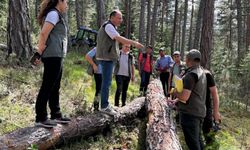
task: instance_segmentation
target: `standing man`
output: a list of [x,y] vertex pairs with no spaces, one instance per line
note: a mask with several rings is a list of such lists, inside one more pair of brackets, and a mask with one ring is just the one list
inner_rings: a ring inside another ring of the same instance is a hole
[[122,14],[119,10],[115,10],[111,12],[109,20],[103,24],[100,28],[98,32],[97,41],[97,47],[96,56],[97,60],[99,60],[102,67],[102,77],[101,98],[101,106],[100,111],[111,115],[115,115],[117,113],[109,104],[108,97],[109,99],[109,88],[111,84],[112,78],[113,64],[118,60],[119,54],[119,43],[126,44],[130,44],[138,48],[142,48],[144,46],[143,45],[135,41],[130,40],[123,37],[117,32],[117,28],[122,22]]
[[[210,71],[209,70],[205,70],[207,81],[207,86],[206,103],[206,115],[204,119],[202,130],[203,130],[203,134],[205,138],[206,144],[207,144],[211,143],[213,138],[209,135],[209,133],[211,130],[213,126],[213,121],[218,124],[220,122],[221,118],[219,111],[219,98],[216,85],[215,84],[214,78]],[[213,98],[213,108],[212,105],[212,100]],[[212,99],[211,98],[212,95]]]
[[204,71],[201,67],[200,64],[201,58],[201,54],[198,50],[194,49],[190,50],[186,56],[186,64],[188,68],[184,76],[183,77],[183,91],[180,93],[175,92],[176,95],[179,100],[178,105],[180,116],[180,121],[185,138],[186,143],[190,150],[202,150],[203,148],[203,143],[201,134],[202,124],[203,120],[206,115],[206,104],[205,106],[206,97],[207,83],[206,76]]
[[117,62],[114,73],[115,75],[116,80],[117,88],[115,96],[115,106],[118,106],[119,108],[119,101],[120,95],[122,92],[122,106],[126,106],[126,102],[127,92],[130,80],[134,81],[134,59],[132,55],[129,51],[130,51],[130,45],[128,44],[124,44],[120,53],[120,55],[119,62]]
[[[172,56],[167,55],[166,56],[163,50],[164,49],[160,49],[159,52],[160,57],[157,59],[156,66],[155,65],[156,70],[160,73],[160,78],[163,88],[164,95],[167,97],[168,94],[167,94],[169,90],[168,82],[170,70],[170,66],[174,63],[171,57]],[[166,87],[167,85],[167,89]]]
[[147,46],[146,51],[146,53],[140,53],[139,56],[138,64],[138,68],[141,78],[140,91],[140,95],[146,96],[144,95],[146,95],[147,87],[149,83],[151,72],[152,74],[153,59],[152,50],[153,50],[152,46]]

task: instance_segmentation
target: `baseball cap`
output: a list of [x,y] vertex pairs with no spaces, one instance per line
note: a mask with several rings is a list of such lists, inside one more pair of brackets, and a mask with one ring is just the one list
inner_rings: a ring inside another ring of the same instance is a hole
[[180,55],[180,52],[178,51],[176,51],[172,54],[175,55]]
[[186,57],[192,60],[197,60],[195,59],[201,60],[201,55],[200,51],[197,50],[197,49],[193,49],[191,50],[187,53]]

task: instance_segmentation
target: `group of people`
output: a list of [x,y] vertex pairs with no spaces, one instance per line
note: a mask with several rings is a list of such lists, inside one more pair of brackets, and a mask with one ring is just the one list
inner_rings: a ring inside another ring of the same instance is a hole
[[[146,95],[147,87],[149,83],[151,74],[154,67],[159,73],[160,79],[162,83],[165,96],[168,97],[170,93],[170,89],[175,86],[172,79],[175,74],[183,79],[183,92],[174,91],[171,95],[175,100],[167,100],[172,103],[178,103],[178,109],[180,121],[185,137],[186,142],[189,148],[193,150],[198,150],[203,149],[203,143],[201,139],[201,131],[203,127],[203,133],[208,133],[212,126],[213,117],[215,121],[220,121],[219,106],[219,100],[216,86],[213,78],[210,72],[200,67],[201,55],[198,50],[192,50],[187,53],[184,64],[180,59],[180,54],[177,50],[172,56],[165,55],[163,49],[159,50],[159,59],[154,63],[152,52],[154,47],[150,46],[144,47],[141,43],[125,38],[118,33],[117,28],[122,22],[122,13],[118,10],[113,10],[109,16],[109,20],[100,27],[97,38],[97,45],[85,56],[86,60],[90,63],[94,71],[94,76],[96,83],[96,90],[94,102],[95,109],[107,114],[114,115],[118,113],[116,108],[111,106],[109,102],[109,90],[112,79],[112,74],[114,73],[117,85],[117,89],[115,95],[115,106],[119,106],[119,99],[121,94],[122,106],[126,105],[126,94],[130,80],[134,80],[135,71],[134,62],[134,58],[130,52],[131,46],[145,50],[145,52],[141,52],[138,57],[138,68],[141,78],[140,91],[140,95]],[[67,29],[64,16],[68,7],[67,0],[43,0],[41,4],[40,12],[38,17],[38,21],[41,27],[41,31],[39,35],[38,46],[37,50],[32,59],[32,63],[36,65],[43,62],[44,66],[43,79],[41,87],[37,97],[35,108],[36,112],[36,118],[35,125],[37,126],[50,128],[55,126],[59,123],[66,124],[70,122],[70,118],[64,117],[61,112],[59,101],[59,93],[63,67],[63,60],[66,54],[67,48]],[[49,104],[50,112],[50,119],[48,118],[47,109],[47,103]],[[119,43],[122,44],[122,50],[119,49]],[[211,101],[210,94],[212,95],[214,101]],[[210,138],[206,135],[207,143]]]

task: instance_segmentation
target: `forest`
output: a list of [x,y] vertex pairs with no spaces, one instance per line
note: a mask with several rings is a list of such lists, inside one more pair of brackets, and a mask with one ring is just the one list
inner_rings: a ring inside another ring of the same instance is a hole
[[[66,21],[68,30],[68,52],[64,62],[64,68],[61,82],[60,97],[61,110],[66,115],[72,118],[90,116],[94,114],[92,106],[95,87],[93,77],[86,74],[88,65],[84,57],[86,53],[90,50],[88,46],[89,39],[96,41],[96,36],[103,23],[108,20],[111,11],[118,8],[123,14],[123,21],[118,31],[122,36],[139,42],[146,46],[150,44],[153,48],[154,58],[158,58],[158,50],[162,48],[167,55],[172,55],[174,51],[180,51],[182,57],[191,49],[197,49],[202,53],[201,65],[210,70],[214,76],[218,90],[220,102],[220,113],[222,117],[219,131],[211,133],[215,140],[210,145],[206,145],[205,150],[250,150],[250,144],[250,48],[250,0],[94,0],[68,0],[68,8],[67,13],[64,17]],[[30,59],[36,50],[41,29],[37,21],[41,0],[1,0],[0,5],[0,149],[4,149],[1,145],[5,135],[26,127],[32,127],[35,121],[35,104],[37,95],[42,82],[43,65],[33,67],[30,63]],[[50,148],[64,150],[73,149],[149,149],[146,141],[147,127],[149,118],[144,113],[144,117],[137,117],[125,123],[111,123],[107,130],[68,141]],[[127,98],[129,103],[137,103],[133,100],[138,99],[140,79],[137,69],[135,75],[135,81],[129,84]],[[177,126],[175,130],[183,150],[188,149],[185,143],[181,128]],[[109,100],[113,105],[116,87],[115,79],[112,80]],[[131,51],[135,58],[138,58],[138,50],[134,46]],[[39,149],[39,145],[31,144],[28,149]],[[121,108],[126,113],[126,109]]]

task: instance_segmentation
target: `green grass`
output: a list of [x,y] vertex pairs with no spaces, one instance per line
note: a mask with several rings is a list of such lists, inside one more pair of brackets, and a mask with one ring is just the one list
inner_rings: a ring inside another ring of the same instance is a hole
[[[0,70],[0,135],[7,133],[22,127],[33,126],[35,115],[35,110],[34,110],[36,98],[40,87],[42,76],[43,67],[30,68],[20,67],[13,65],[9,66],[2,62],[5,59],[0,59]],[[81,115],[91,111],[91,106],[94,98],[95,88],[93,77],[87,75],[86,70],[87,63],[85,62],[83,54],[81,54],[74,52],[70,52],[65,60],[63,76],[61,83],[60,98],[60,102],[62,111],[65,115],[72,116]],[[215,134],[216,142],[206,147],[207,150],[217,149],[224,150],[236,150],[241,149],[246,150],[250,149],[250,113],[245,111],[241,108],[232,105],[228,99],[222,99],[221,103],[222,125],[221,123],[222,130],[221,130]],[[146,125],[145,121],[144,121],[130,125],[133,127],[127,127],[120,125],[113,125],[110,133],[106,137],[100,134],[86,139],[82,139],[68,144],[60,149],[110,149],[127,147],[129,149],[145,149],[145,141],[140,141],[145,138],[145,131]],[[139,81],[138,72],[136,72],[136,81],[130,84],[128,91],[128,102],[138,95]],[[115,79],[113,79],[110,91],[110,103],[113,104],[116,87]],[[185,150],[185,143],[181,134],[179,131],[181,140],[184,150]],[[34,145],[32,149],[36,149]],[[75,63],[80,61],[82,63]],[[0,57],[2,54],[0,51]]]

